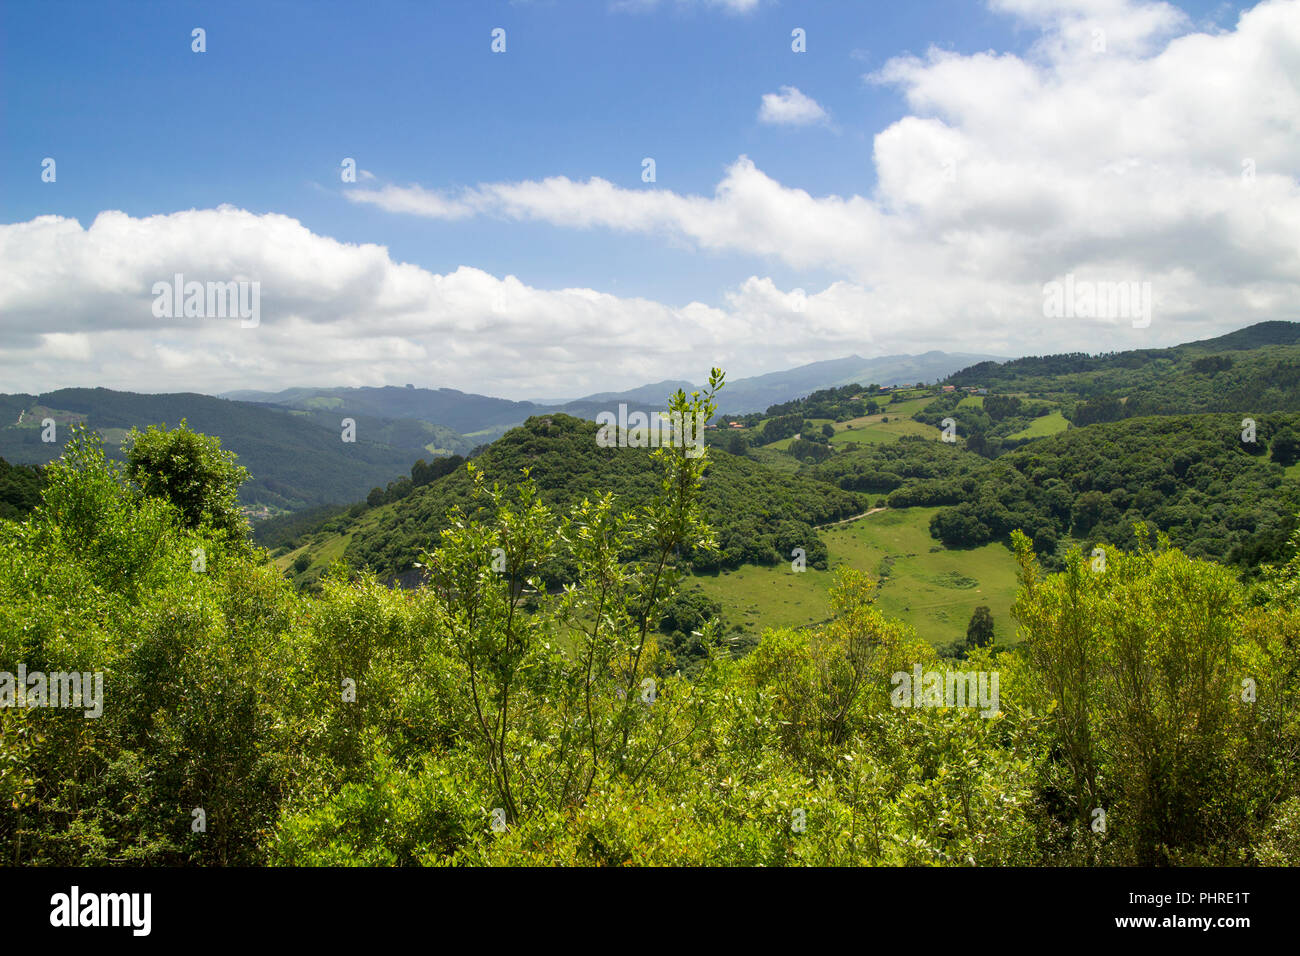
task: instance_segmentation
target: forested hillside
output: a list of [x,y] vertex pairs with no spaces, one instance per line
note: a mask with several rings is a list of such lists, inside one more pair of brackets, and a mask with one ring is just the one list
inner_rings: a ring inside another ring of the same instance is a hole
[[[741,457],[715,451],[703,485],[702,505],[719,538],[718,554],[693,553],[690,561],[700,572],[750,562],[768,564],[789,559],[792,548],[804,548],[809,562],[824,566],[825,549],[812,527],[859,513],[870,507],[867,498],[806,476],[785,476]],[[528,468],[544,500],[553,507],[570,508],[605,491],[629,501],[643,500],[653,493],[657,479],[645,449],[599,447],[596,442],[597,424],[561,414],[532,418],[497,441],[473,460],[488,480],[511,484]],[[448,510],[464,501],[470,487],[469,473],[463,467],[375,511],[332,521],[332,532],[312,544],[311,553],[330,553],[342,539],[348,541],[344,557],[350,565],[390,575],[409,570],[419,553],[446,525]]]
[[[408,470],[414,459],[432,457],[428,444],[448,453],[468,450],[469,442],[449,429],[418,422],[391,422],[345,411],[307,413],[250,404],[189,393],[149,395],[103,389],[66,389],[39,395],[4,395],[5,422],[0,427],[0,455],[13,462],[43,464],[59,456],[70,425],[81,422],[103,434],[109,456],[121,458],[120,442],[130,428],[160,423],[174,427],[184,418],[194,430],[221,437],[228,448],[236,452],[254,476],[241,490],[241,501],[247,506],[263,506],[276,511],[292,511],[328,503],[347,503],[362,499],[370,488]],[[355,420],[355,442],[342,441],[342,418]],[[42,420],[54,420],[56,441],[44,442]]]
[[1024,358],[1002,363],[986,362],[967,368],[945,380],[959,387],[977,385],[999,392],[1017,392],[1079,403],[1081,416],[1067,415],[1078,424],[1155,414],[1183,414],[1203,412],[1238,412],[1257,415],[1283,411],[1300,411],[1300,323],[1266,322],[1214,339],[1167,348],[1095,355],[1074,354]]
[[1036,548],[1051,559],[1070,538],[1089,545],[1126,540],[1135,522],[1146,522],[1190,554],[1246,568],[1278,560],[1295,525],[1294,515],[1300,503],[1300,485],[1287,477],[1287,468],[1297,460],[1300,414],[1261,415],[1252,441],[1243,440],[1242,419],[1233,415],[1166,416],[1135,419],[1074,429],[1002,456],[984,468],[925,487],[925,502],[955,506],[937,515],[931,528],[936,537],[951,545],[973,545],[1004,538],[1018,528],[1033,536]]
[[39,503],[41,483],[40,470],[33,466],[11,465],[0,457],[0,519],[19,519],[26,515]]

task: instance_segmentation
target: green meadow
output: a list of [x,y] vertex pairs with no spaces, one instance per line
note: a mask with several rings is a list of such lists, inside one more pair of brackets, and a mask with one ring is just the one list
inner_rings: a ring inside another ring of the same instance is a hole
[[1016,589],[1015,562],[1007,548],[997,543],[970,550],[949,550],[929,537],[929,519],[939,508],[915,508],[885,510],[820,532],[829,550],[831,570],[794,572],[788,562],[772,567],[750,565],[716,575],[694,577],[689,584],[723,605],[729,621],[757,634],[767,627],[791,627],[812,624],[830,617],[829,592],[834,568],[844,564],[870,573],[878,583],[878,604],[887,615],[906,621],[925,639],[936,645],[963,638],[974,607],[983,604],[991,607],[998,643],[1014,643],[1014,626],[1009,613]]
[[1034,419],[1032,424],[1027,428],[1013,434],[1008,437],[1015,439],[1044,437],[1058,433],[1067,429],[1069,424],[1059,410],[1054,410],[1047,415]]

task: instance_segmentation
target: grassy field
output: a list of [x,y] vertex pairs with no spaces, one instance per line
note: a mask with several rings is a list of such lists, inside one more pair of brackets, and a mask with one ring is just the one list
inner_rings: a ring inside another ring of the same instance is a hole
[[[819,430],[824,424],[834,424],[835,433],[828,441],[833,446],[841,446],[852,443],[868,443],[872,444],[892,442],[905,435],[920,435],[938,439],[938,430],[911,420],[911,416],[934,400],[934,396],[929,394],[923,395],[883,406],[881,411],[875,415],[863,416],[837,423],[825,418],[810,419]],[[785,452],[795,438],[791,437],[776,441],[760,447],[773,451]]]
[[1027,428],[1008,436],[1014,439],[1045,437],[1066,430],[1069,424],[1059,411],[1053,411],[1047,415],[1034,419],[1033,423]]
[[724,605],[728,619],[757,634],[767,627],[800,626],[826,619],[830,614],[828,593],[834,567],[845,564],[868,572],[881,583],[877,599],[883,612],[911,624],[921,636],[935,644],[963,638],[972,612],[980,603],[991,607],[999,643],[1013,642],[1014,626],[1009,613],[1016,586],[1014,559],[1005,547],[996,544],[970,550],[947,550],[930,538],[928,529],[935,507],[883,511],[848,523],[827,528],[821,533],[829,548],[831,571],[794,572],[788,563],[772,567],[747,566],[714,576],[701,576],[688,583]]
[[[318,578],[334,562],[342,559],[355,531],[346,534],[320,533],[314,535],[303,545],[272,560],[272,564],[282,571],[289,573],[297,586]],[[356,531],[369,530],[380,521],[381,517],[395,506],[389,504],[366,512],[358,521]],[[312,562],[300,573],[292,571],[293,562],[302,554],[308,554]]]
[[879,414],[855,418],[835,425],[837,431],[830,439],[830,445],[841,446],[852,443],[874,444],[892,442],[905,435],[919,435],[939,439],[939,430],[912,420],[910,416],[923,408],[933,399],[932,395],[884,406]]
[[[851,420],[837,427],[837,431],[830,439],[830,445],[838,447],[853,443],[876,444],[896,441],[904,435],[918,435],[939,440],[940,430],[915,421],[910,418],[891,415],[876,415]],[[888,418],[888,423],[882,420]]]

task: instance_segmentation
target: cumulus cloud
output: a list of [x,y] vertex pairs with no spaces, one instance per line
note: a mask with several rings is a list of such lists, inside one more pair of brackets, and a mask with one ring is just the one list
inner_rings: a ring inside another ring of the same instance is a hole
[[[596,391],[669,376],[702,376],[719,359],[767,369],[785,364],[786,355],[818,348],[804,317],[825,331],[822,346],[864,341],[836,291],[788,300],[768,280],[750,279],[722,309],[695,302],[674,306],[582,288],[547,290],[464,266],[442,276],[392,258],[383,246],[346,244],[314,233],[292,218],[225,207],[138,218],[114,211],[101,213],[87,228],[67,217],[48,216],[0,227],[0,377],[8,390],[44,391],[79,383],[140,390],[142,368],[152,390],[277,389],[299,384],[397,384],[412,382],[520,397]],[[154,283],[173,282],[177,273],[187,282],[258,282],[261,314],[257,327],[243,327],[237,319],[161,317],[154,310]]]
[[[938,49],[890,60],[865,80],[898,91],[912,112],[875,135],[873,155],[878,183],[872,196],[818,196],[778,183],[743,156],[728,168],[710,197],[557,177],[525,182],[485,184],[439,200],[457,214],[466,206],[483,215],[675,237],[707,250],[749,253],[802,269],[828,270],[871,292],[873,323],[918,334],[941,332],[969,347],[985,334],[1013,348],[1094,348],[1170,342],[1266,318],[1296,318],[1300,281],[1300,96],[1300,2],[1272,0],[1244,13],[1233,31],[1189,32],[1184,14],[1167,4],[1109,0],[994,0],[994,6],[1041,33],[1026,56],[985,52],[966,55]],[[1071,272],[1100,281],[1150,281],[1161,318],[1136,339],[1113,321],[1048,325],[1042,317],[1042,286]],[[355,202],[385,202],[377,191],[352,190]],[[913,315],[921,325],[897,321],[900,315]]]
[[813,99],[792,86],[782,86],[779,93],[769,93],[763,95],[758,116],[760,122],[776,125],[788,125],[801,126],[827,122],[829,117],[826,111]]

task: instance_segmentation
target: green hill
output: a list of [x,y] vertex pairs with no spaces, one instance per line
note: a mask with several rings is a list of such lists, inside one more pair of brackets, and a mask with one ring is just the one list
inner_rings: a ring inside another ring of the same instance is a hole
[[[63,389],[41,395],[6,395],[0,401],[6,420],[0,431],[0,456],[17,463],[43,464],[59,456],[70,425],[79,421],[103,434],[110,455],[120,458],[120,442],[132,426],[143,428],[153,423],[174,426],[184,417],[194,430],[220,437],[225,448],[235,452],[254,477],[240,490],[241,503],[285,512],[328,503],[352,502],[364,497],[370,489],[408,471],[415,459],[432,456],[425,444],[447,442],[453,433],[439,429],[422,429],[412,423],[396,424],[342,412],[313,415],[190,393],[148,395],[99,389]],[[341,418],[352,417],[357,421],[355,443],[342,442]],[[43,442],[41,421],[49,417],[56,422],[56,442]],[[457,435],[457,449],[468,443]],[[384,441],[401,441],[401,448]]]
[[1207,412],[1243,412],[1257,415],[1283,411],[1300,411],[1300,323],[1265,322],[1216,338],[1166,348],[1091,355],[1076,353],[1024,358],[1002,363],[984,362],[965,369],[946,380],[956,386],[981,386],[1000,393],[1018,393],[1072,400],[1077,404],[1069,418],[1077,424],[1154,414],[1171,415]]
[[1017,528],[1033,536],[1037,549],[1050,559],[1074,541],[1086,544],[1128,542],[1134,522],[1143,522],[1170,535],[1172,543],[1190,554],[1249,569],[1281,558],[1300,503],[1300,485],[1288,472],[1300,450],[1300,414],[1261,415],[1257,421],[1255,442],[1242,441],[1241,417],[1227,414],[1136,418],[1073,429],[1032,443],[975,469],[902,488],[889,497],[910,494],[918,503],[951,505],[934,517],[931,532],[948,546],[978,546],[990,541],[1002,541]]
[[[812,527],[861,513],[869,506],[866,498],[806,475],[785,475],[752,461],[710,447],[711,462],[705,477],[703,497],[706,514],[717,532],[720,549],[717,559],[694,555],[695,568],[704,571],[750,563],[771,564],[786,560],[793,547],[804,547],[809,563],[825,563],[825,547]],[[474,459],[489,481],[513,482],[528,467],[546,501],[565,507],[607,490],[632,503],[650,498],[659,475],[647,449],[599,448],[594,423],[561,414],[529,418],[523,426],[513,429]],[[357,514],[330,518],[334,530],[305,535],[282,563],[301,560],[312,576],[321,569],[321,554],[341,554],[352,567],[368,567],[388,576],[409,570],[421,550],[435,543],[449,509],[465,502],[470,478],[463,468],[412,491],[401,500]]]

